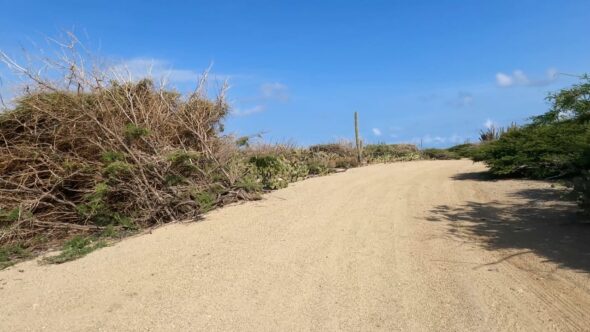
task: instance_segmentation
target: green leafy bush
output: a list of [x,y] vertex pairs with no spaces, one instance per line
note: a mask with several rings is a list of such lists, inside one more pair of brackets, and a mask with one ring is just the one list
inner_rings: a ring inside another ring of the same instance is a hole
[[519,176],[537,179],[558,178],[568,180],[573,183],[573,194],[583,209],[590,212],[590,179],[589,175],[590,163],[590,81],[589,75],[583,75],[580,83],[559,91],[548,96],[548,101],[552,103],[550,110],[542,115],[533,117],[532,122],[521,127],[511,126],[508,130],[501,132],[496,140],[483,143],[469,153],[475,161],[482,161],[488,165],[492,174],[499,176]]
[[483,161],[489,166],[492,173],[501,176],[520,176],[532,178],[565,177],[574,176],[589,166],[590,140],[590,129],[587,124],[583,124],[571,121],[559,122],[561,123],[549,124],[529,125],[503,134],[498,140],[482,144],[478,150],[473,153],[474,161]]
[[462,144],[451,147],[447,149],[448,151],[453,153],[460,157],[464,158],[468,158],[472,156],[477,150],[480,146],[478,144],[467,143],[463,144]]
[[290,177],[290,166],[281,156],[269,155],[264,155],[262,156],[252,156],[249,161],[253,165],[255,166],[257,173],[261,178],[261,182],[265,190],[266,189],[278,189],[286,187],[288,185]]

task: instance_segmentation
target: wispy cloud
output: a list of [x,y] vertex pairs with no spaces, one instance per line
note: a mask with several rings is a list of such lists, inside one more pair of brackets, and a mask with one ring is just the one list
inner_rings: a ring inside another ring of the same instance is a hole
[[377,136],[381,136],[382,134],[381,130],[378,128],[372,128],[372,131],[373,135]]
[[533,79],[529,78],[525,72],[521,70],[516,70],[511,74],[507,74],[499,71],[496,75],[496,84],[501,87],[522,86],[544,86],[548,85],[552,83],[557,79],[558,73],[556,69],[551,68],[546,71],[546,74],[544,78],[537,79]]
[[[148,77],[168,83],[184,83],[197,82],[203,73],[188,69],[180,69],[174,68],[170,62],[165,60],[145,57],[139,57],[121,61],[111,66],[109,70],[114,76],[125,80],[136,81],[143,78]],[[209,77],[214,80],[224,80],[229,79],[229,75],[209,73]]]
[[460,108],[469,107],[473,104],[474,98],[472,94],[470,92],[460,91],[457,96],[457,97],[453,99],[448,101],[447,104],[448,105],[455,108]]
[[[283,103],[288,101],[290,97],[288,86],[282,83],[276,82],[272,82],[268,83],[264,83],[260,85],[258,95],[247,98],[241,98],[235,101],[234,104],[232,114],[238,116],[246,116],[266,111],[268,109],[268,105],[274,102],[279,102]],[[255,105],[246,107],[242,105],[251,105]]]
[[232,114],[236,116],[245,116],[263,112],[267,109],[265,105],[255,105],[255,106],[243,109],[237,108],[232,109]]
[[288,87],[284,84],[277,82],[273,82],[271,83],[266,83],[262,84],[260,88],[261,96],[264,99],[284,101],[289,101],[289,94]]

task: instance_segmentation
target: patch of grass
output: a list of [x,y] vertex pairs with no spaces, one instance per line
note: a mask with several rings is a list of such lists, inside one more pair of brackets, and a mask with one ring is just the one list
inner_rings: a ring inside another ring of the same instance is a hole
[[132,168],[134,166],[130,164],[123,161],[115,161],[110,163],[104,168],[103,173],[106,176],[110,178],[115,178],[125,174],[131,173],[130,172]]
[[15,221],[20,220],[19,219],[21,215],[21,211],[19,208],[15,208],[10,210],[6,210],[0,209],[0,222],[5,223],[11,223]]
[[245,176],[237,180],[235,185],[236,187],[237,188],[245,190],[246,192],[253,193],[259,192],[263,189],[263,185],[259,182],[255,176]]
[[216,201],[216,197],[215,199],[214,195],[209,192],[205,191],[201,192],[200,192],[195,195],[195,199],[201,211],[206,212],[211,210],[215,207]]
[[194,152],[187,152],[182,150],[178,150],[169,155],[168,155],[167,159],[174,165],[183,165],[187,163],[191,163],[200,159],[200,155],[198,153]]
[[85,256],[91,252],[95,250],[106,246],[106,242],[103,240],[98,240],[92,237],[88,237],[76,236],[65,243],[59,255],[44,258],[43,262],[51,264],[60,264],[80,258]]
[[179,175],[173,174],[169,174],[165,176],[165,182],[167,186],[176,186],[184,183],[186,179],[185,177]]
[[0,270],[1,270],[13,265],[20,260],[25,259],[31,256],[31,253],[26,249],[19,245],[10,245],[8,246],[0,247]]
[[108,186],[105,182],[101,182],[96,184],[93,192],[85,196],[86,202],[77,206],[77,212],[82,216],[88,219],[92,219],[96,216],[101,214],[108,210],[105,203],[105,199],[108,194],[109,190]]
[[111,163],[117,161],[124,161],[126,156],[122,153],[117,151],[106,151],[108,152],[104,152],[101,156],[102,161],[106,163]]
[[140,127],[134,124],[131,123],[126,125],[124,133],[126,138],[131,139],[136,139],[140,138],[149,134],[149,131],[145,128]]

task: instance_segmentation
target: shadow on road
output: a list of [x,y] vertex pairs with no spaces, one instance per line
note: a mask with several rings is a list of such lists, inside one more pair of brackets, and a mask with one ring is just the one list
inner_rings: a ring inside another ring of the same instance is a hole
[[498,179],[492,177],[489,173],[489,172],[484,171],[482,172],[474,172],[460,173],[455,175],[451,177],[453,180],[468,180],[487,181],[494,181]]
[[[460,206],[451,206],[443,205],[435,207],[431,212],[430,221],[449,221],[451,226],[450,232],[455,236],[466,240],[477,238],[483,246],[490,250],[505,249],[514,249],[533,252],[562,267],[572,268],[590,274],[590,224],[581,222],[583,218],[577,214],[577,209],[574,203],[561,200],[559,191],[551,188],[541,189],[520,190],[513,193],[504,201],[495,201],[484,203],[470,201]],[[454,180],[467,180],[490,181],[489,177],[482,173],[470,173],[453,177]]]

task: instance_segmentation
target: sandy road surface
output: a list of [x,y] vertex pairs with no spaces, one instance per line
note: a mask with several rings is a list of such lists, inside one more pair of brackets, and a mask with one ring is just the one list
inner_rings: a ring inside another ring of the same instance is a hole
[[264,200],[227,207],[209,214],[202,222],[170,225],[100,250],[80,260],[56,266],[40,266],[32,260],[0,272],[0,330],[106,330],[283,330],[386,330],[493,331],[590,330],[590,228],[573,223],[572,207],[555,201],[556,193],[547,183],[519,181],[487,181],[478,174],[484,167],[467,161],[426,161],[365,167],[330,176],[311,179],[265,196]]

